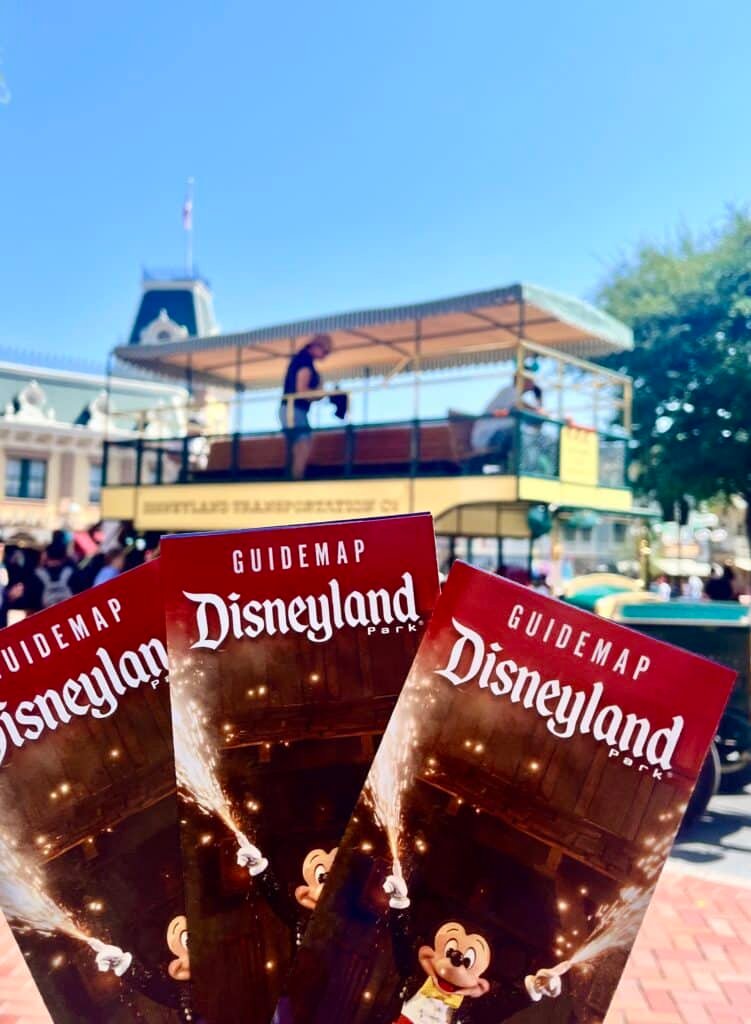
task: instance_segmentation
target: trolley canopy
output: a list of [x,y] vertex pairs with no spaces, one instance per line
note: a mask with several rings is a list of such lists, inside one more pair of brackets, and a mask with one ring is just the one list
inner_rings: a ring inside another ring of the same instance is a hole
[[272,326],[244,332],[162,343],[137,343],[116,348],[117,359],[174,378],[194,380],[223,387],[266,388],[281,385],[288,360],[314,333],[330,333],[334,346],[325,366],[327,378],[353,379],[365,375],[383,375],[419,369],[427,370],[500,361],[512,358],[519,343],[523,341],[581,359],[632,348],[632,332],[626,325],[584,301],[528,284],[515,285],[413,305],[353,312]]

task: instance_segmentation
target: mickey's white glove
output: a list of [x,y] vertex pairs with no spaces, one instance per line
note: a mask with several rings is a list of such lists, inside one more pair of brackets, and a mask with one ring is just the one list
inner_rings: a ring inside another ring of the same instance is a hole
[[255,877],[261,874],[267,869],[269,862],[262,854],[260,850],[246,839],[243,839],[240,843],[237,853],[237,862],[239,866],[247,868],[251,877]]
[[107,944],[95,939],[90,939],[89,943],[96,953],[96,966],[100,972],[112,971],[117,977],[122,977],[129,969],[133,960],[133,955],[114,945]]
[[407,886],[405,880],[401,877],[393,874],[388,876],[383,885],[383,890],[389,897],[389,906],[393,909],[403,910],[410,906],[410,901]]
[[528,975],[525,979],[525,987],[532,1001],[538,1002],[544,997],[555,998],[561,995],[562,987],[562,982],[560,976],[553,971],[542,969],[535,975]]

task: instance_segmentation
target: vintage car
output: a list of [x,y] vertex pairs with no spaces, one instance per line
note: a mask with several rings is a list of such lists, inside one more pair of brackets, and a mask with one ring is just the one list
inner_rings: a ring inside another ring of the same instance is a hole
[[693,818],[703,813],[710,798],[718,788],[728,792],[739,790],[751,781],[751,617],[749,608],[737,602],[724,602],[677,600],[666,601],[651,593],[642,591],[638,582],[615,576],[594,575],[570,582],[563,599],[614,621],[728,666],[738,672],[738,679],[719,725],[716,737],[695,792],[688,817]]

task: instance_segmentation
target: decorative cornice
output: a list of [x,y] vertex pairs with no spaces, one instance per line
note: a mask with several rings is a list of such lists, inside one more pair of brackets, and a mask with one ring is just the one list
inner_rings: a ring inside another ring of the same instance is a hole
[[171,319],[166,309],[162,308],[156,318],[140,331],[139,338],[141,344],[161,344],[183,340],[189,336],[188,328]]

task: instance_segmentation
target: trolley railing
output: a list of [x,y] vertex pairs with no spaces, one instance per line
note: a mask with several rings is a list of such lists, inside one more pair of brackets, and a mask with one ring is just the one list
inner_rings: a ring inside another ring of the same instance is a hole
[[[355,425],[351,423],[314,430],[306,479],[335,479],[496,474],[560,479],[561,437],[567,422],[515,408],[491,424],[490,438],[480,445],[476,444],[476,423],[489,421],[487,416],[454,415],[442,418]],[[137,437],[105,441],[103,465],[103,486],[134,486],[227,481],[262,481],[291,479],[291,455],[295,434],[280,429],[260,432],[239,431],[211,434],[199,433],[170,438]],[[596,432],[597,485],[616,488],[627,486],[628,437],[624,433]]]

